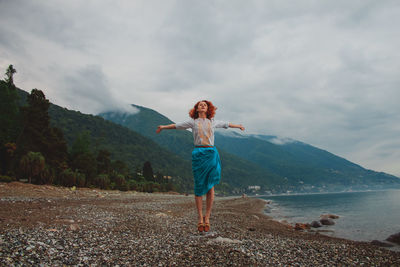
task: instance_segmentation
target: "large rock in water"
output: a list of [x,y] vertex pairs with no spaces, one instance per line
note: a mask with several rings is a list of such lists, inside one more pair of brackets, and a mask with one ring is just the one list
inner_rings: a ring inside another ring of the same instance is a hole
[[321,223],[317,221],[312,221],[311,223],[311,227],[316,228],[322,227]]
[[322,219],[338,219],[339,217],[338,215],[330,214],[323,214],[319,217]]
[[322,218],[320,221],[322,225],[334,225],[335,223],[332,219],[326,218]]
[[386,240],[400,245],[400,232],[396,234],[394,234],[392,235],[387,238]]

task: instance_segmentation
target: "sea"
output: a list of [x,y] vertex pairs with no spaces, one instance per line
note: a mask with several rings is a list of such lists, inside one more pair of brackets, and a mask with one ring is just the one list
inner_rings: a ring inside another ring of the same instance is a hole
[[[322,227],[316,229],[325,230],[322,234],[359,241],[367,241],[378,240],[383,241],[391,235],[400,232],[400,190],[383,190],[381,191],[353,192],[327,193],[305,194],[262,196],[258,197],[270,202],[265,211],[267,215],[278,221],[285,221],[292,224],[297,223],[310,223],[313,221],[319,221],[321,214],[334,214],[340,217],[334,220],[335,225]],[[395,246],[394,250],[399,250],[399,246]]]

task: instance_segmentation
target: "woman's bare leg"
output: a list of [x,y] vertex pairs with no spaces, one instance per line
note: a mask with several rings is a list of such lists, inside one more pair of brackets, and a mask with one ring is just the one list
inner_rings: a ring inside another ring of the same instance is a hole
[[209,223],[209,221],[211,214],[212,207],[214,199],[214,187],[213,187],[207,192],[206,201],[206,208],[205,223]]
[[202,223],[203,222],[202,205],[203,197],[201,196],[195,196],[195,201],[197,209],[198,215],[198,223]]

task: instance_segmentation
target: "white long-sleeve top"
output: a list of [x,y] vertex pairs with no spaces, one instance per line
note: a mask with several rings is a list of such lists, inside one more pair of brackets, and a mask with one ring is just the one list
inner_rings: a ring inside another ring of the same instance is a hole
[[194,145],[197,146],[214,146],[214,128],[229,128],[229,122],[222,121],[218,121],[213,119],[203,118],[196,118],[198,119],[193,119],[183,122],[175,124],[176,129],[187,129],[191,128],[193,133]]

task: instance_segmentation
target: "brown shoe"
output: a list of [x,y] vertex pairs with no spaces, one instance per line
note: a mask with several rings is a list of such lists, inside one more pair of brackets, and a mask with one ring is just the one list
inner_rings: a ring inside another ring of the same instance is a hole
[[210,230],[210,224],[209,223],[205,223],[205,217],[203,217],[204,225],[204,231],[207,232]]
[[198,223],[197,228],[199,232],[203,232],[204,230],[204,224],[202,223]]
[[209,223],[205,223],[204,226],[204,231],[207,232],[210,230],[210,224]]

